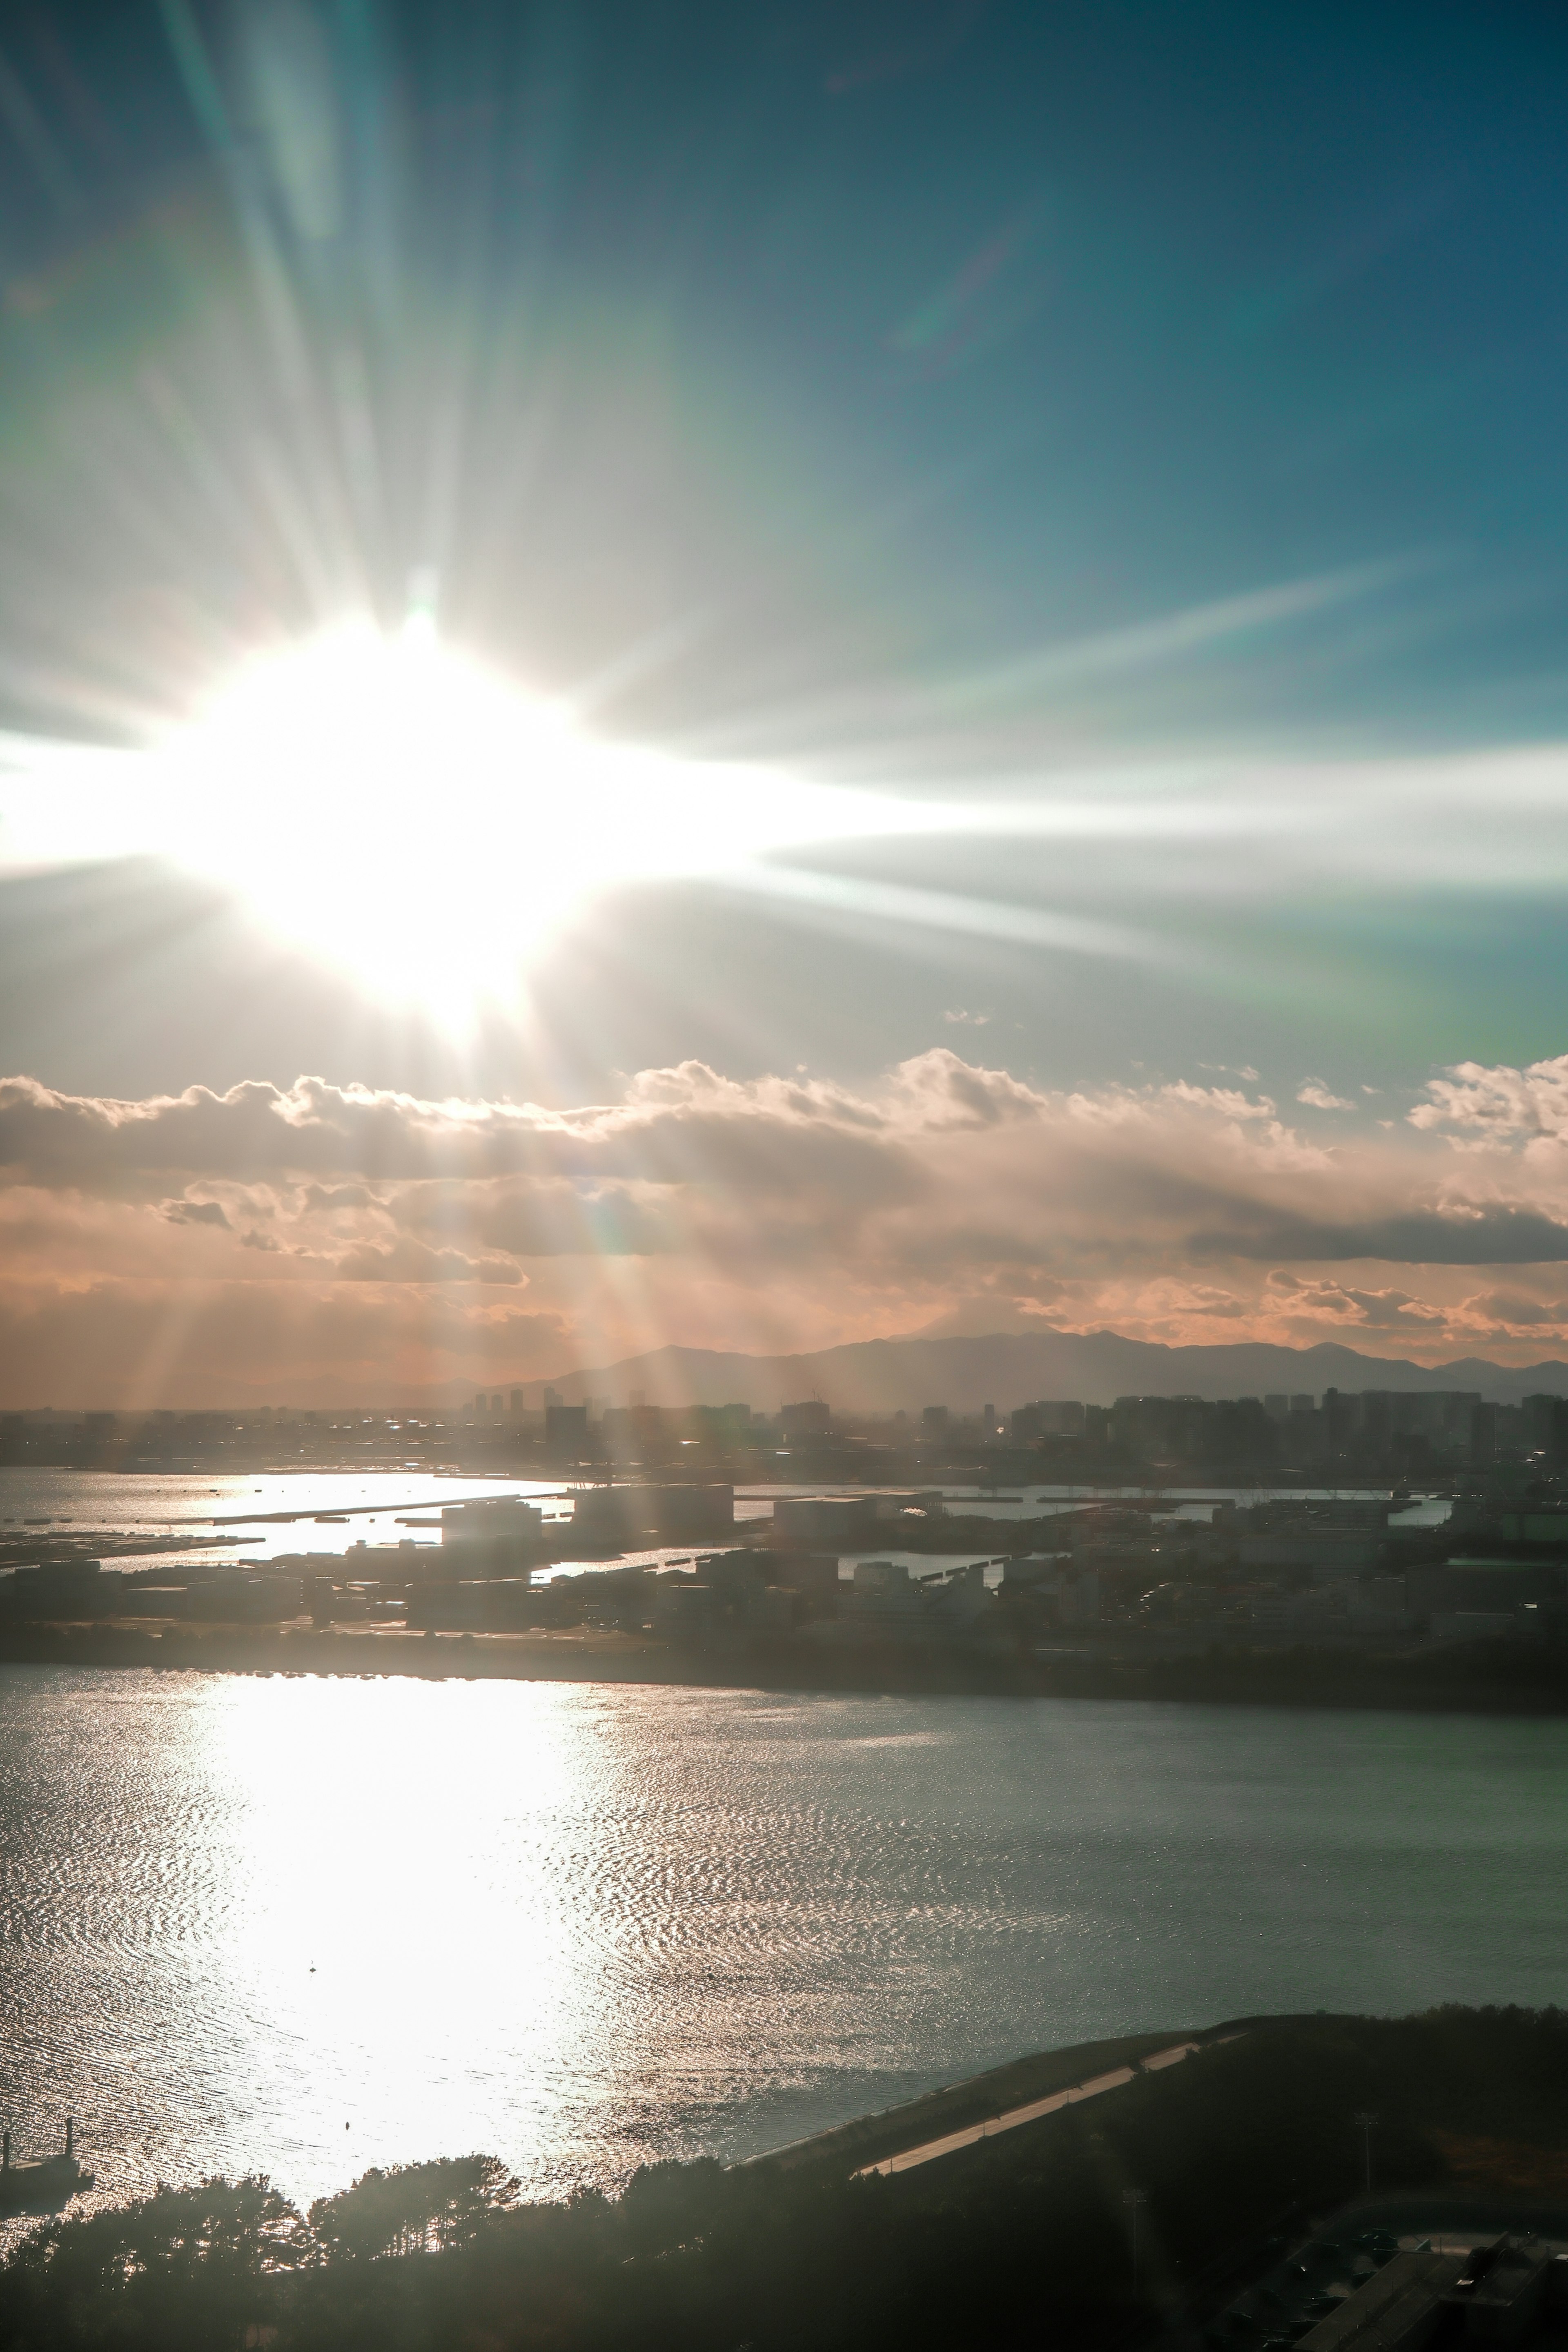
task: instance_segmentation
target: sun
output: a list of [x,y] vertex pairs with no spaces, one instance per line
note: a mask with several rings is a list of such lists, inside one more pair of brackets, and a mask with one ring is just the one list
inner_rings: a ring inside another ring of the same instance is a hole
[[518,1005],[531,961],[593,898],[619,887],[696,877],[873,915],[890,894],[789,864],[788,852],[847,840],[952,830],[956,813],[936,803],[806,779],[783,768],[693,757],[596,733],[568,701],[533,692],[444,640],[426,613],[391,631],[360,617],[254,655],[136,751],[0,738],[0,864],[44,866],[86,858],[154,856],[205,876],[246,905],[279,940],[345,971],[369,998],[469,1029],[485,1005]]
[[414,621],[394,635],[353,623],[246,664],[162,748],[157,761],[172,854],[246,896],[276,931],[350,971],[377,994],[456,1012],[483,992],[507,992],[522,961],[617,861],[603,856],[607,814],[628,815],[624,758],[591,742],[563,707],[528,694],[442,642],[429,622]]
[[592,734],[567,704],[531,694],[443,641],[430,617],[419,614],[394,634],[356,621],[245,664],[155,754],[152,791],[162,849],[244,895],[277,933],[346,968],[381,1000],[412,1002],[455,1023],[467,1021],[483,1000],[513,998],[529,958],[591,897],[618,886],[683,876],[743,875],[775,850],[905,827],[887,800],[739,763],[696,761]]

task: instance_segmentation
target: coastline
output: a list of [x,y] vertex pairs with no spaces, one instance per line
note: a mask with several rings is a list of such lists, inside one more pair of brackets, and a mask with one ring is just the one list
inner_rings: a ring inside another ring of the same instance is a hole
[[1329,1649],[1230,1650],[1142,1659],[960,1651],[946,1645],[890,1644],[830,1651],[785,1636],[752,1637],[699,1649],[602,1628],[584,1627],[511,1633],[411,1633],[400,1628],[211,1627],[108,1621],[0,1624],[0,1664],[265,1674],[605,1683],[809,1694],[1064,1698],[1552,1717],[1568,1717],[1568,1662],[1552,1650],[1538,1655],[1503,1645],[1388,1660]]

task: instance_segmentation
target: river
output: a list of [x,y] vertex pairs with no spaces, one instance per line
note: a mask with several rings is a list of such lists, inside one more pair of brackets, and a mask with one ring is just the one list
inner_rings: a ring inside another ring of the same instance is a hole
[[1548,1722],[1063,1701],[773,1696],[685,1689],[216,1675],[0,1667],[0,2109],[25,2153],[47,2148],[69,2111],[103,2198],[212,2170],[263,2169],[300,2200],[340,2187],[367,2166],[480,2148],[503,2156],[533,2194],[614,2180],[655,2154],[743,2156],[1030,2050],[1135,2028],[1190,2027],[1255,2011],[1568,2000],[1568,1725]]

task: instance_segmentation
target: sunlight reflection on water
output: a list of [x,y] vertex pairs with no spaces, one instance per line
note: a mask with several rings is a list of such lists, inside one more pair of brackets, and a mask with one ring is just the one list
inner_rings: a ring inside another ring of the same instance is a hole
[[26,2152],[45,2147],[71,2110],[104,2194],[212,2169],[266,2168],[294,2196],[321,2194],[371,2163],[492,2148],[538,2194],[622,2176],[647,2154],[746,2154],[1036,2046],[1274,2008],[1406,2008],[1438,1999],[1561,2000],[1568,1991],[1568,1726],[1061,1702],[768,1696],[713,1691],[0,1667],[0,1998],[5,2027],[0,2104]]

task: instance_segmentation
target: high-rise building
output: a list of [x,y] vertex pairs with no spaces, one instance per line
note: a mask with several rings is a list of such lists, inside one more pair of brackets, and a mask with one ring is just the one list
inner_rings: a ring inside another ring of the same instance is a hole
[[1473,1466],[1481,1467],[1489,1465],[1494,1461],[1496,1454],[1498,1409],[1494,1404],[1480,1402],[1473,1407],[1470,1414],[1469,1459]]
[[559,1402],[547,1405],[545,1414],[545,1432],[547,1445],[552,1449],[579,1447],[587,1441],[588,1412],[586,1405],[570,1406]]

